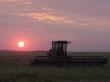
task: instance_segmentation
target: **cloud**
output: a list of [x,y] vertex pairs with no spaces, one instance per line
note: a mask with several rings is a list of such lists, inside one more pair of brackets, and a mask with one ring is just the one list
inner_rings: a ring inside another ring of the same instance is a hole
[[71,18],[67,16],[63,16],[57,15],[50,13],[13,13],[10,15],[14,15],[23,16],[29,17],[35,20],[47,23],[56,23],[69,24],[74,24],[75,22],[75,21],[71,19]]
[[[0,0],[0,2],[8,3],[6,6],[5,4],[1,9],[0,13],[4,14],[4,13],[8,15],[10,14],[11,15],[15,15],[19,17],[19,16],[23,17],[27,17],[30,20],[32,20],[36,22],[39,21],[39,22],[55,24],[65,25],[69,26],[68,25],[72,27],[76,27],[76,29],[78,25],[78,27],[89,28],[93,27],[94,29],[97,28],[101,28],[110,27],[110,21],[109,23],[110,19],[106,16],[100,16],[102,15],[98,13],[96,13],[100,11],[97,11],[98,9],[102,11],[104,10],[102,6],[101,8],[102,3],[100,3],[96,2],[98,5],[99,6],[98,8],[96,4],[94,4],[96,8],[94,8],[92,4],[94,3],[95,3],[95,1],[86,0],[79,2],[81,0],[75,1],[76,0],[70,1],[68,1],[64,0],[64,3],[61,5],[59,4],[57,3],[62,1],[55,0],[57,1],[52,0],[54,1],[49,0],[45,1],[35,0],[37,1],[31,0]],[[7,7],[7,5],[8,5],[13,7]],[[10,5],[9,3],[10,3],[12,4]],[[12,5],[13,4],[15,4],[16,5]],[[55,6],[57,4],[59,5]],[[92,3],[91,5],[90,2]],[[94,17],[93,15],[94,12]],[[98,16],[96,15],[98,14]],[[23,5],[20,5],[21,4]],[[72,5],[73,4],[75,5]],[[87,5],[88,4],[90,5]],[[54,6],[51,6],[52,5]],[[74,7],[71,7],[72,6]]]
[[27,1],[25,0],[1,0],[0,2],[11,2],[9,3],[14,2],[18,2]]
[[28,5],[32,4],[32,1],[30,0],[0,0],[0,3],[6,4],[10,5],[8,4],[23,4]]
[[[70,16],[62,15],[58,15],[56,11],[55,13],[51,12],[50,13],[48,12],[31,12],[29,13],[13,13],[9,14],[12,15],[24,17],[28,17],[29,19],[30,21],[30,19],[37,22],[37,21],[46,23],[59,24],[64,25],[68,25],[72,27],[73,25],[73,27],[76,26],[85,28],[92,27],[92,29],[96,29],[99,28],[97,29],[103,28],[104,28],[104,29],[109,27],[110,25],[110,19],[103,18],[99,17],[91,17],[83,16],[85,17],[81,16],[80,17],[74,16]],[[50,9],[49,10],[50,12]]]
[[36,20],[43,21],[47,23],[53,23],[51,22],[56,23],[64,23],[71,24],[76,22],[74,21],[70,18],[66,16],[62,16],[54,15],[50,13],[30,13],[26,15],[29,17],[31,17],[35,19]]

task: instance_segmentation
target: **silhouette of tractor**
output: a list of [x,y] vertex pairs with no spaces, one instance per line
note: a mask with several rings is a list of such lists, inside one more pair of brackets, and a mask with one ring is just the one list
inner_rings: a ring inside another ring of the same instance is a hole
[[52,41],[52,49],[49,50],[46,56],[35,56],[35,57],[31,63],[31,65],[36,65],[37,63],[37,65],[41,64],[46,65],[102,65],[107,64],[107,58],[106,58],[103,56],[71,56],[67,55],[67,47],[69,43],[70,43],[72,42],[64,41]]
[[63,57],[67,56],[67,47],[70,42],[66,41],[52,41],[52,50],[50,49],[48,54],[49,56],[58,57]]

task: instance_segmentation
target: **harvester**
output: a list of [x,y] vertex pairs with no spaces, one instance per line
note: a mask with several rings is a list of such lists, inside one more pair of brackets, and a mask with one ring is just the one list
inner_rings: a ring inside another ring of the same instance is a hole
[[67,47],[69,43],[70,43],[72,42],[64,41],[52,41],[52,49],[49,50],[46,56],[35,56],[35,57],[31,63],[31,65],[38,65],[36,64],[40,65],[38,64],[49,65],[102,65],[107,64],[107,58],[106,58],[103,56],[79,56],[73,55],[75,56],[71,55],[68,55],[67,52]]

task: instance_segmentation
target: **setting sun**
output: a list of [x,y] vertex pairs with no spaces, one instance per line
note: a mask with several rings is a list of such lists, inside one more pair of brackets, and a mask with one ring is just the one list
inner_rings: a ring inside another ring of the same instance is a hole
[[24,47],[25,43],[23,41],[19,41],[21,42],[18,42],[18,46],[22,48]]

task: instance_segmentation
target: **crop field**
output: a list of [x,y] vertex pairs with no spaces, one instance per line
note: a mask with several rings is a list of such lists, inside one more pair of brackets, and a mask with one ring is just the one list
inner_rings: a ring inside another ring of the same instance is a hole
[[[0,51],[0,82],[110,82],[110,65],[109,61],[107,62],[109,63],[104,66],[94,66],[88,67],[90,66],[76,66],[68,67],[62,66],[64,67],[50,66],[30,66],[30,63],[33,59],[35,55],[44,55],[47,53],[45,52],[26,52],[4,51]],[[110,53],[104,52],[96,53],[95,51],[94,53],[90,52],[76,52],[72,53],[69,53],[69,55],[87,55],[85,56],[94,55],[99,56],[99,55],[107,57],[109,60]]]

